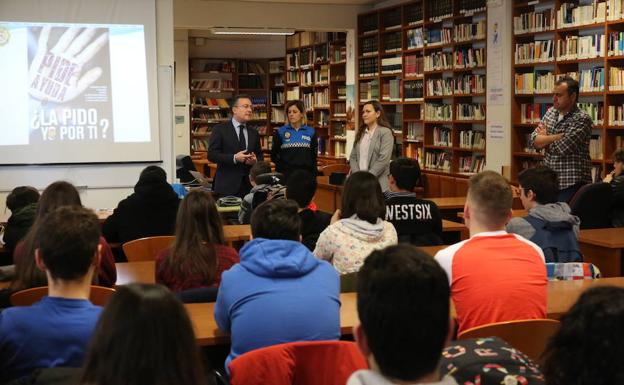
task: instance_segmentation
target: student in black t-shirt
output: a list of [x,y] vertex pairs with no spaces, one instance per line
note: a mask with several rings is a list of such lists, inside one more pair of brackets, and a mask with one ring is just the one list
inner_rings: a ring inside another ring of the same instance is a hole
[[301,221],[301,231],[302,243],[312,251],[314,250],[320,234],[329,225],[331,218],[331,214],[319,211],[313,211],[308,207],[314,196],[317,188],[316,178],[312,174],[305,170],[297,170],[292,172],[287,181],[285,196],[286,194],[286,199],[293,200],[298,204]]
[[442,220],[438,208],[434,202],[417,198],[413,190],[420,178],[420,168],[417,160],[409,158],[398,158],[390,163],[389,190],[384,193],[386,201],[386,220],[393,224],[397,232],[400,243],[409,243],[419,246],[442,245]]

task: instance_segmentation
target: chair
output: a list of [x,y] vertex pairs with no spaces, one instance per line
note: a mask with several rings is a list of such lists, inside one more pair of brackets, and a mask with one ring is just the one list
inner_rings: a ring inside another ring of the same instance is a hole
[[147,261],[153,261],[161,251],[170,247],[174,240],[174,236],[154,236],[152,237],[146,237],[127,242],[122,245],[123,251],[127,258],[128,262]]
[[459,334],[457,339],[464,339],[490,337],[494,336],[502,339],[515,348],[521,351],[534,361],[540,362],[540,358],[545,349],[548,339],[556,333],[560,326],[560,322],[556,320],[546,319],[530,319],[495,323],[484,325],[469,329]]
[[[14,293],[10,296],[10,301],[13,306],[30,306],[48,294],[48,287],[45,286],[22,290]],[[105,306],[109,298],[114,294],[115,290],[111,288],[99,286],[93,286],[92,284],[89,299],[94,305]]]
[[358,272],[349,273],[340,275],[340,292],[342,293],[357,292],[357,280]]
[[184,303],[200,303],[215,302],[217,297],[218,291],[218,287],[208,287],[204,288],[197,288],[185,290],[181,292],[177,293],[178,298]]
[[572,280],[595,279],[601,277],[601,273],[597,266],[590,263],[574,263],[546,263],[547,273],[548,280],[552,281],[561,280]]
[[356,370],[368,368],[366,360],[359,351],[355,343],[346,341],[314,341],[312,342],[296,342],[281,344],[248,352],[234,359],[229,365],[230,375],[230,384],[235,385],[262,384],[283,385],[295,384],[300,385],[314,384],[335,385],[344,385],[351,374]]
[[580,228],[583,229],[607,228],[612,227],[611,216],[612,206],[613,202],[611,184],[599,182],[582,186],[571,199],[570,206],[572,214],[576,215],[581,219]]

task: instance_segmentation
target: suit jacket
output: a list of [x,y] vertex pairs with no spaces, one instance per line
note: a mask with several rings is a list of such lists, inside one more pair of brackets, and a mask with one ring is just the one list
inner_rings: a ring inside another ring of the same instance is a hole
[[[394,135],[391,129],[383,126],[378,126],[374,132],[371,141],[368,155],[369,159],[367,171],[377,176],[383,192],[389,189],[388,184],[389,167],[394,147]],[[360,171],[359,167],[360,153],[360,141],[354,144],[349,160],[350,166],[352,172]]]
[[[239,140],[231,120],[230,121],[216,125],[212,129],[209,140],[208,159],[218,165],[214,180],[213,191],[220,195],[236,195],[239,191],[241,182],[243,178],[248,176],[251,166],[234,162],[234,154],[239,152]],[[247,127],[248,141],[247,149],[251,152],[255,153],[258,161],[263,161],[263,155],[260,143],[260,138],[258,132],[254,129]]]

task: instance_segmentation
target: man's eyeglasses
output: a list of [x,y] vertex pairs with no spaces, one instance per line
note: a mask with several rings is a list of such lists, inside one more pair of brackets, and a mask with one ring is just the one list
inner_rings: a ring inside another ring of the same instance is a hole
[[253,106],[249,104],[244,104],[246,105],[236,105],[234,106],[240,108],[245,109],[252,109]]

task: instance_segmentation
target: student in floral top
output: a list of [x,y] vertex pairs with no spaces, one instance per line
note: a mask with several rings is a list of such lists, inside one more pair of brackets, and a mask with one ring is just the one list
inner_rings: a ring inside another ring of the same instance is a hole
[[579,82],[567,76],[556,81],[553,96],[553,106],[546,113],[537,127],[531,135],[530,141],[535,149],[545,149],[544,164],[558,173],[559,181],[559,194],[558,201],[568,202],[579,188],[583,185],[591,182],[591,160],[589,154],[589,146],[593,122],[590,116],[577,107],[577,103],[579,91]]
[[199,190],[193,190],[182,201],[179,208],[176,221],[175,239],[170,249],[163,250],[158,256],[156,262],[156,281],[169,287],[172,291],[177,292],[200,287],[218,287],[221,280],[221,274],[239,261],[239,255],[234,249],[225,245],[222,222],[215,203],[210,194]]
[[374,175],[365,171],[359,171],[350,175],[345,184],[342,196],[342,209],[335,212],[332,218],[331,223],[319,236],[314,253],[319,258],[330,261],[340,274],[344,274],[358,271],[366,258],[372,251],[397,244],[397,232],[391,223],[384,220],[386,213],[385,203],[380,184]]

